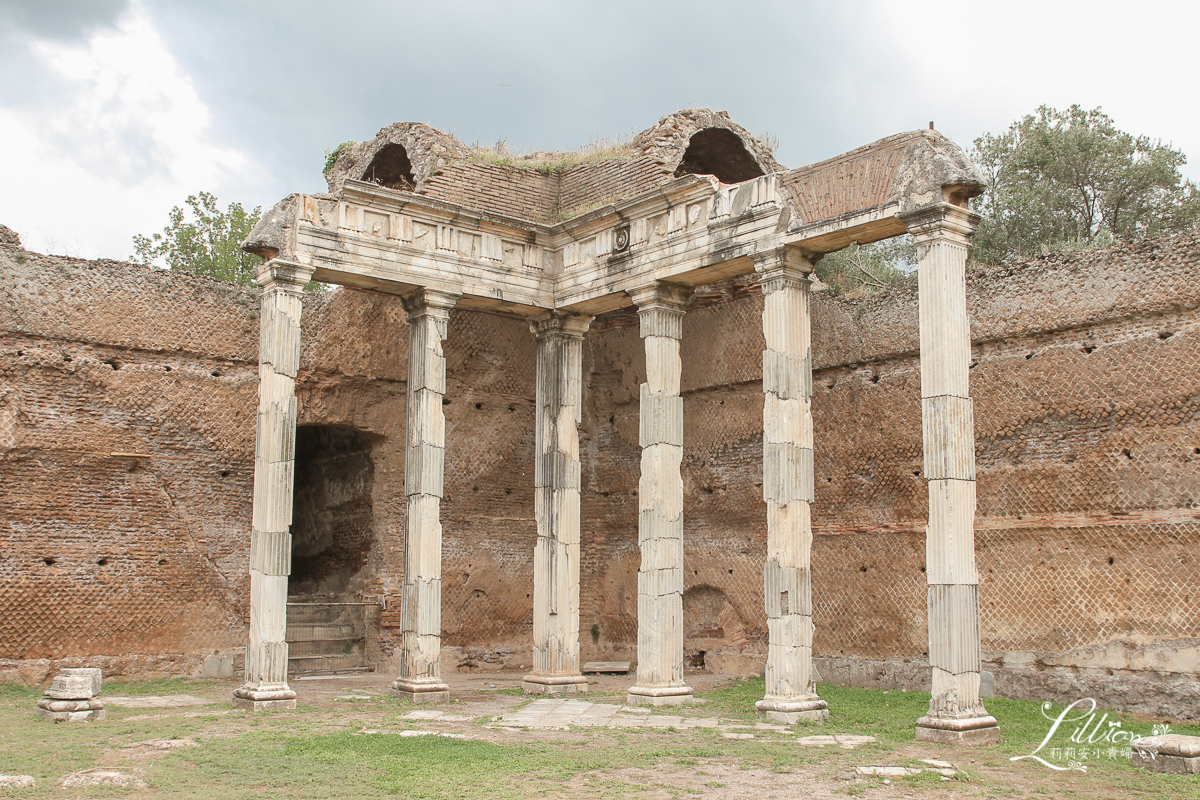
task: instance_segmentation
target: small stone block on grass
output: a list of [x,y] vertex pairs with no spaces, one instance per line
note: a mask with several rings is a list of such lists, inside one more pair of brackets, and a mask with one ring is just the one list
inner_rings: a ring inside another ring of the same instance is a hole
[[35,783],[34,777],[27,775],[0,775],[0,789],[12,788],[16,788],[20,789],[33,787]]
[[584,664],[581,671],[584,673],[628,673],[631,668],[631,662],[627,661],[607,661],[605,662],[588,662]]
[[1133,743],[1131,755],[1132,766],[1151,771],[1167,774],[1200,774],[1200,737],[1175,734],[1166,734],[1141,739]]

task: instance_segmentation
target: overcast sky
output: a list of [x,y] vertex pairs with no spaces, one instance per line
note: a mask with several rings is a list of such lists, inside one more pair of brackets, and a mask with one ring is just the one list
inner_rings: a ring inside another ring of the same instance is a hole
[[893,133],[930,124],[965,147],[983,132],[999,132],[1040,105],[1102,107],[1123,130],[1163,139],[1193,157],[1184,174],[1200,179],[1200,122],[1194,49],[1200,6],[1195,2],[1076,0],[896,1],[644,0],[436,0],[379,2],[180,0],[0,0],[0,148],[3,158],[0,222],[18,231],[31,249],[88,257],[128,258],[133,234],[162,230],[170,208],[201,189],[226,202],[268,206],[291,191],[321,191],[324,151],[345,140],[364,140],[392,121],[424,121],[469,143],[492,144],[503,137],[513,150],[571,150],[599,136],[626,136],[683,107],[703,106],[726,110],[750,131],[778,137],[778,160],[790,167],[811,163]]

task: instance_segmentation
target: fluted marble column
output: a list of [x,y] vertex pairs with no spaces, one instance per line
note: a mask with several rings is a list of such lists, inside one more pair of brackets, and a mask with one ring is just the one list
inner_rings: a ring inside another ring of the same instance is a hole
[[920,362],[925,476],[928,480],[929,508],[926,549],[928,592],[929,655],[932,672],[932,696],[928,714],[917,721],[917,739],[944,743],[991,744],[999,741],[997,721],[987,713],[979,696],[981,667],[978,578],[974,549],[974,520],[976,501],[973,411],[968,389],[971,342],[966,303],[965,268],[970,237],[978,223],[979,215],[959,206],[944,204],[906,216],[904,221],[916,240],[919,259]]
[[443,496],[445,425],[442,400],[446,390],[446,365],[441,343],[446,339],[449,316],[458,295],[424,289],[404,299],[409,321],[409,352],[406,421],[407,437],[405,480],[407,507],[405,528],[404,579],[401,600],[402,636],[400,673],[392,688],[397,694],[417,702],[435,702],[449,698],[449,687],[440,679],[441,612],[441,544],[440,503]]
[[577,426],[581,421],[582,373],[582,342],[592,317],[554,313],[530,324],[537,338],[535,513],[538,535],[534,556],[533,624],[534,628],[533,671],[524,677],[523,686],[527,693],[557,694],[587,691],[587,679],[580,673],[579,652],[580,542],[580,467]]
[[285,638],[288,582],[291,558],[290,528],[293,506],[294,449],[297,409],[294,391],[300,356],[300,326],[303,290],[314,272],[314,267],[271,260],[262,265],[255,277],[260,286],[259,406],[257,415],[255,469],[250,546],[250,630],[246,653],[244,684],[234,692],[234,706],[254,710],[296,708],[296,693],[288,686],[288,645]]
[[810,507],[814,499],[813,427],[811,409],[811,330],[809,310],[809,277],[813,264],[798,251],[781,249],[753,257],[764,296],[763,325],[766,348],[763,354],[763,494],[767,509],[767,558],[764,569],[764,593],[769,635],[765,697],[755,705],[773,719],[791,724],[803,719],[820,720],[827,718],[826,702],[817,695],[812,666],[811,546],[812,542]]
[[690,289],[661,282],[630,293],[638,308],[641,334],[645,345],[647,381],[640,386],[640,412],[641,476],[639,486],[639,542],[641,557],[638,579],[638,657],[636,685],[630,688],[626,702],[633,704],[660,705],[691,702],[692,690],[683,680],[683,490],[681,468],[683,445],[683,401],[680,393],[682,320]]

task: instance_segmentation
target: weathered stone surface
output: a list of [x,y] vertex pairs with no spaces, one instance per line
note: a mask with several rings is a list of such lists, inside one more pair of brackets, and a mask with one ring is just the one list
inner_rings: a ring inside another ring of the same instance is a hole
[[102,671],[97,668],[67,668],[59,671],[51,685],[44,693],[47,698],[70,700],[70,699],[86,699],[94,697],[100,693],[102,686]]

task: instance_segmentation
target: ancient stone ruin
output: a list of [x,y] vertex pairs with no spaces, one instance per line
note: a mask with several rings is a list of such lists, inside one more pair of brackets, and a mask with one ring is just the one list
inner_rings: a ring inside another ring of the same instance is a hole
[[[688,702],[685,667],[767,675],[760,709],[786,720],[825,714],[814,680],[934,690],[918,735],[940,741],[995,741],[981,693],[1052,699],[1085,692],[1119,707],[1187,717],[1195,714],[1195,497],[1200,493],[1196,324],[1200,247],[1192,234],[965,273],[981,177],[959,148],[932,130],[899,134],[809,167],[788,170],[725,114],[689,110],[610,150],[520,159],[472,149],[427,126],[402,123],[338,152],[325,195],[291,195],[266,214],[245,247],[263,256],[260,292],[131,265],[45,257],[0,241],[5,300],[0,319],[0,485],[5,486],[6,592],[0,604],[0,671],[37,678],[61,664],[103,665],[111,674],[198,673],[234,658],[246,677],[236,701],[252,709],[294,705],[288,676],[311,669],[395,669],[397,691],[418,700],[445,697],[442,669],[525,668],[528,692],[584,691],[583,660],[636,660],[630,703]],[[812,291],[811,270],[825,252],[910,232],[918,240],[920,285],[865,299]],[[311,279],[346,287],[322,294],[302,291]]]

